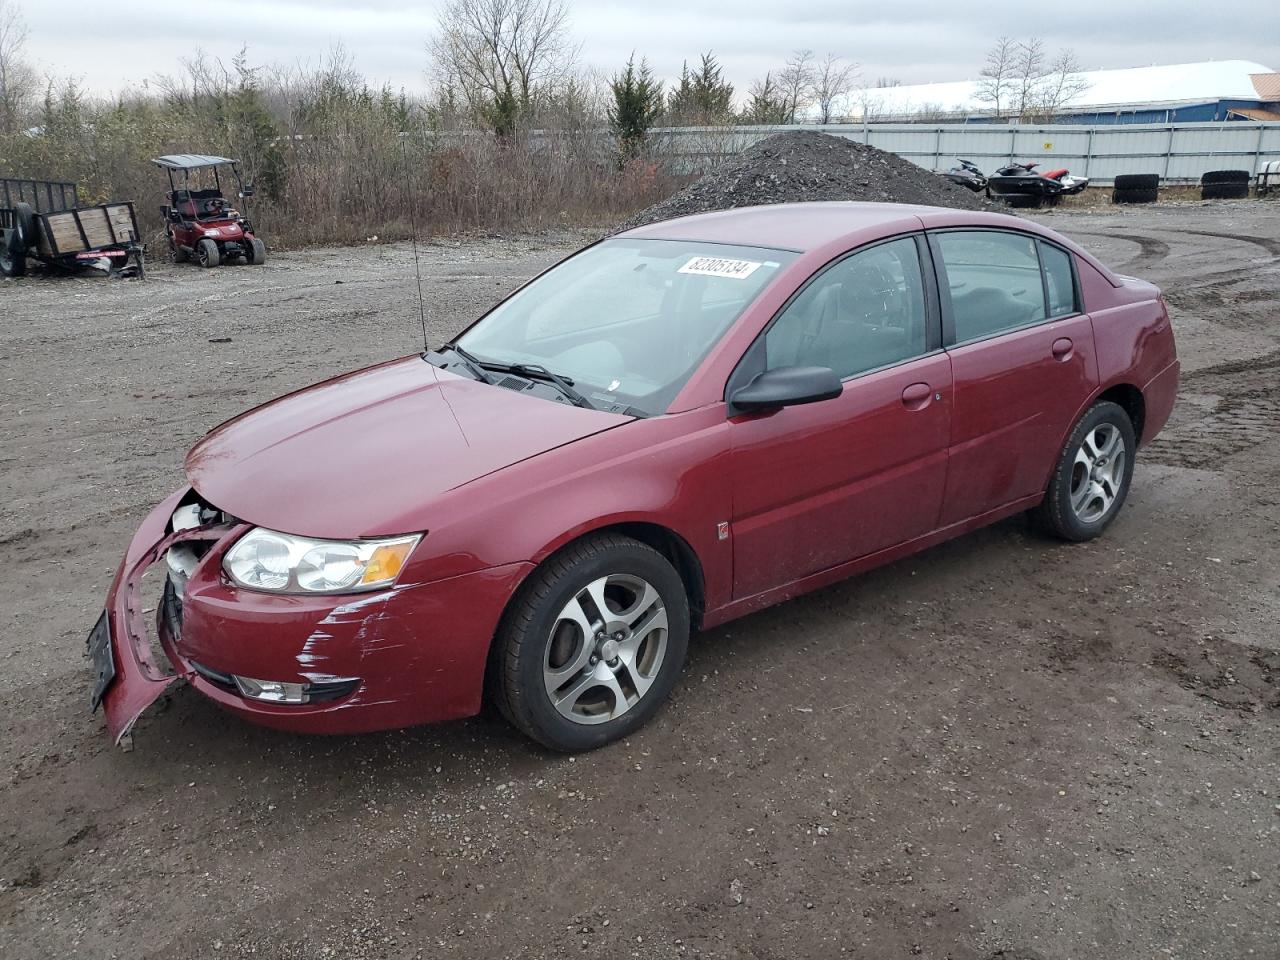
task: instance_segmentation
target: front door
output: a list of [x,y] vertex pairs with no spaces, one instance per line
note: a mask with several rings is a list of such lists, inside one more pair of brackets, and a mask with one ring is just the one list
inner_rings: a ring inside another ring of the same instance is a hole
[[925,534],[936,528],[944,491],[950,427],[951,368],[948,356],[936,349],[935,316],[925,283],[923,244],[907,236],[848,255],[819,272],[781,312],[755,349],[764,348],[766,368],[813,365],[834,368],[844,381],[843,393],[835,399],[760,415],[735,417],[731,422],[730,466],[735,599],[745,598]]

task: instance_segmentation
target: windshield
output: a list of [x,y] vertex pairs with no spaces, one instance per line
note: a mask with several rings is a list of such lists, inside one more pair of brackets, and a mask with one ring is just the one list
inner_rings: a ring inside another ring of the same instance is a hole
[[481,363],[536,364],[572,381],[578,391],[600,410],[630,406],[649,415],[663,413],[713,345],[782,268],[796,258],[796,253],[763,248],[690,241],[615,239],[595,245],[552,269],[498,306],[457,341]]

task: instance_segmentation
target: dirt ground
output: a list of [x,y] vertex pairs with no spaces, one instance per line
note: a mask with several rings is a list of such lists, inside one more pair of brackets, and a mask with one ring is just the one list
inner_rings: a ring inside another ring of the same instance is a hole
[[[1244,201],[1042,215],[1114,265],[1164,285],[1172,308],[1186,376],[1170,428],[1140,458],[1127,508],[1103,540],[1074,547],[1046,541],[1016,519],[698,637],[672,704],[632,740],[576,759],[541,752],[493,718],[364,737],[309,739],[260,730],[228,717],[188,689],[178,690],[140,720],[130,754],[109,746],[99,716],[89,716],[84,640],[129,536],[150,506],[180,484],[183,451],[211,426],[253,404],[343,370],[417,349],[421,339],[408,246],[320,250],[277,256],[264,268],[155,267],[147,281],[39,280],[0,283],[0,677],[0,957],[203,957],[920,957],[962,960],[1280,957],[1280,206]],[[430,337],[437,342],[511,287],[573,248],[578,235],[432,244],[422,249]]]

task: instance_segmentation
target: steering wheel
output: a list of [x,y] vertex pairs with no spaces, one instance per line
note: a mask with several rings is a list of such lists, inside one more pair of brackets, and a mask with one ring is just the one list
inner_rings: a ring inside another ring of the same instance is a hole
[[205,200],[203,204],[206,215],[212,215],[220,213],[226,208],[226,202],[225,198],[215,197]]

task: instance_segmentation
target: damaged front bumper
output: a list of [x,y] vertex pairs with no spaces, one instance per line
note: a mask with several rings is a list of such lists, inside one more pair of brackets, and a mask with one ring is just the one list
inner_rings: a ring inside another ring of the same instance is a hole
[[145,622],[141,586],[144,575],[175,544],[187,541],[216,539],[230,532],[230,527],[201,527],[169,532],[168,520],[186,492],[180,490],[158,506],[144,521],[117,571],[109,592],[106,608],[87,641],[95,675],[91,699],[91,710],[102,704],[109,736],[118,745],[124,742],[138,716],[181,676],[177,673],[168,673],[155,661]]
[[[472,715],[479,709],[488,649],[506,602],[532,565],[517,563],[432,582],[408,581],[374,593],[343,596],[272,595],[235,587],[220,570],[224,553],[253,525],[231,520],[173,531],[170,518],[191,495],[189,488],[174,493],[146,518],[133,540],[111,586],[103,619],[89,639],[95,672],[95,708],[100,698],[111,740],[123,744],[140,714],[179,679],[220,706],[254,723],[303,733],[351,733],[395,728]],[[156,662],[145,616],[141,581],[150,567],[163,561],[172,546],[203,541],[209,546],[180,576],[173,568],[155,612],[154,630],[172,673]]]

